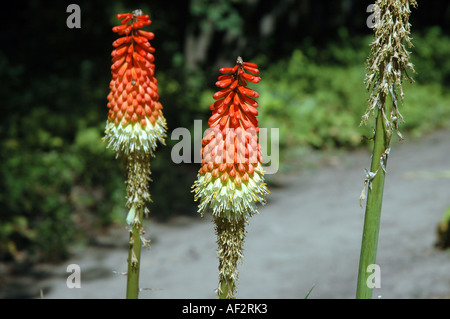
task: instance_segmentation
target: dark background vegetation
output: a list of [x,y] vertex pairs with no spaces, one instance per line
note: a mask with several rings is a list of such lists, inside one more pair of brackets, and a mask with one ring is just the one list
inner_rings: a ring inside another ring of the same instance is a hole
[[[291,169],[290,163],[301,163],[306,150],[323,151],[334,149],[350,150],[366,145],[361,137],[371,129],[358,126],[369,96],[364,85],[365,63],[373,33],[366,25],[368,1],[352,0],[240,0],[132,1],[100,0],[96,1],[10,1],[2,5],[2,26],[0,46],[0,164],[0,260],[32,261],[61,259],[68,256],[70,246],[95,241],[96,233],[112,223],[123,223],[125,198],[124,171],[121,163],[101,141],[107,114],[106,101],[110,76],[112,42],[117,38],[110,28],[117,24],[116,14],[141,8],[154,22],[146,29],[157,34],[152,44],[156,49],[156,76],[159,82],[160,97],[169,129],[167,146],[159,148],[152,164],[151,192],[154,202],[149,204],[152,217],[163,219],[180,214],[195,215],[196,208],[190,188],[196,177],[198,163],[174,164],[170,158],[171,147],[178,142],[170,140],[170,132],[177,127],[193,128],[193,119],[207,119],[219,68],[233,65],[238,55],[259,65],[262,79],[256,89],[260,94],[260,127],[280,128],[281,171]],[[403,132],[415,136],[449,125],[450,45],[450,2],[445,0],[420,1],[411,18],[413,36],[412,61],[416,67],[415,84],[405,86],[406,99],[402,111],[406,121],[401,127]],[[81,6],[81,29],[70,29],[66,27],[67,7],[71,2]]]

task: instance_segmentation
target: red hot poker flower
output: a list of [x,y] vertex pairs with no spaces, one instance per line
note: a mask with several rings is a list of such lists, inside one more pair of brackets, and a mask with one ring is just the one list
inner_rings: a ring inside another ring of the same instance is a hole
[[200,198],[199,212],[203,215],[206,210],[211,209],[214,215],[220,217],[225,217],[231,220],[241,219],[257,212],[255,202],[266,203],[264,198],[268,191],[263,177],[261,149],[256,135],[259,131],[257,118],[258,112],[258,103],[253,99],[260,96],[257,92],[247,87],[248,82],[257,83],[261,80],[256,63],[244,62],[239,56],[236,65],[231,68],[220,68],[221,73],[215,85],[222,89],[212,96],[216,101],[210,105],[209,109],[213,111],[208,123],[210,128],[202,142],[202,166],[198,174],[198,178],[193,187],[196,194],[196,200]]
[[256,83],[260,82],[259,71],[256,64],[243,61],[239,56],[236,65],[231,68],[223,68],[216,84],[221,90],[212,96],[216,101],[209,106],[212,113],[208,123],[210,127],[202,141],[202,166],[198,173],[198,178],[194,184],[195,200],[201,199],[198,210],[202,215],[208,210],[212,211],[216,228],[219,263],[219,284],[217,293],[220,298],[235,298],[236,285],[238,278],[237,266],[243,255],[243,243],[245,235],[245,225],[252,214],[257,213],[256,202],[265,203],[265,196],[268,192],[263,175],[261,151],[257,135],[259,131],[257,118],[258,112],[258,103],[254,100],[259,96],[257,92],[247,87],[248,82]]
[[108,96],[108,105],[109,110],[107,122],[105,139],[108,143],[116,151],[117,155],[122,154],[128,155],[133,152],[148,153],[153,154],[158,140],[163,143],[166,136],[166,122],[162,113],[162,106],[159,100],[157,81],[154,75],[155,71],[154,58],[153,54],[155,50],[148,41],[154,38],[153,32],[141,30],[144,26],[152,24],[148,15],[143,15],[141,10],[137,10],[132,13],[117,14],[117,18],[122,20],[121,25],[113,27],[113,31],[123,36],[113,42],[114,49],[112,53],[112,79],[110,83],[110,92]]

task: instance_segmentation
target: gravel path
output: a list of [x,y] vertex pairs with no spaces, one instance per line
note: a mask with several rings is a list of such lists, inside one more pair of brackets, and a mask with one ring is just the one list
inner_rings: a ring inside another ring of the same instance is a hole
[[[319,170],[308,170],[299,175],[286,178],[280,186],[271,190],[268,204],[260,209],[260,214],[250,219],[244,250],[244,262],[239,266],[240,274],[237,298],[303,298],[314,284],[310,298],[354,298],[364,215],[364,211],[359,205],[359,196],[363,187],[364,171],[370,164],[370,154],[365,150],[334,158],[331,165]],[[434,248],[436,226],[446,208],[450,206],[450,179],[448,175],[450,168],[450,131],[441,131],[417,140],[409,139],[394,143],[389,159],[379,239],[377,262],[381,270],[381,288],[374,290],[374,296],[385,298],[450,298],[450,251],[441,251]],[[141,269],[141,298],[215,298],[214,290],[217,285],[217,265],[215,235],[211,219],[179,217],[165,224],[146,221],[147,236],[152,240],[150,250],[143,250]],[[38,298],[41,288],[45,298],[124,298],[126,279],[121,273],[126,271],[126,259],[127,231],[122,228],[111,230],[107,237],[98,239],[103,245],[91,246],[61,265],[41,265],[35,273],[44,274],[41,279],[30,281],[27,292]],[[79,264],[81,271],[81,288],[66,288],[67,264]]]

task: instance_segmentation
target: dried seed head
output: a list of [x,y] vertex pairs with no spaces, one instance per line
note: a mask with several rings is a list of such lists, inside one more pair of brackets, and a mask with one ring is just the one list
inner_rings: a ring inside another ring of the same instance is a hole
[[[238,271],[237,266],[242,260],[243,246],[246,233],[245,227],[247,222],[242,218],[239,220],[231,222],[226,218],[216,217],[214,219],[218,248],[217,252],[219,261],[219,284],[216,292],[220,297],[224,292],[227,299],[234,299],[235,297],[236,287],[238,279]],[[222,291],[222,289],[226,289],[226,291]]]
[[[371,53],[367,61],[367,73],[365,81],[367,89],[371,90],[369,101],[369,105],[366,112],[362,118],[362,123],[366,123],[370,116],[375,110],[379,109],[383,114],[385,121],[385,127],[390,138],[394,130],[398,131],[398,123],[397,119],[403,119],[398,108],[398,92],[400,92],[400,99],[404,97],[402,85],[403,78],[406,76],[410,81],[413,81],[407,72],[408,69],[414,72],[413,66],[409,61],[409,52],[405,49],[405,44],[412,46],[410,35],[410,26],[409,22],[410,10],[410,6],[417,6],[416,0],[377,0],[375,5],[379,11],[379,20],[375,27],[375,38],[371,45]],[[386,99],[389,95],[392,99],[392,107],[390,113],[386,107]]]

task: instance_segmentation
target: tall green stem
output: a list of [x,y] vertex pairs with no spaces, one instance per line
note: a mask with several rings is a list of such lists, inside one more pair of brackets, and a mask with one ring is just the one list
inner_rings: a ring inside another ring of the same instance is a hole
[[[366,123],[370,116],[377,111],[376,122],[371,170],[366,179],[368,190],[357,285],[357,298],[372,298],[373,283],[367,282],[372,274],[368,274],[370,264],[375,266],[382,203],[387,160],[390,149],[391,136],[394,131],[401,137],[398,127],[398,122],[404,120],[398,109],[398,90],[400,94],[400,99],[403,100],[404,94],[402,86],[402,81],[405,76],[412,82],[412,78],[407,74],[407,69],[414,71],[413,65],[408,61],[409,54],[404,45],[405,42],[411,46],[409,17],[410,13],[410,5],[417,6],[417,2],[413,0],[377,0],[375,4],[375,11],[378,20],[374,28],[375,33],[374,40],[371,45],[371,53],[367,61],[366,88],[372,91],[368,100],[369,104],[366,112],[362,118],[362,123]],[[386,104],[386,97],[390,97],[391,104]],[[360,198],[364,198],[364,190]]]
[[129,244],[128,263],[127,282],[126,299],[137,299],[139,294],[139,278],[140,270],[141,242],[141,232],[143,216],[143,207],[140,207],[137,215],[134,219],[132,225],[130,229]]
[[385,170],[387,162],[387,156],[386,152],[389,148],[389,137],[384,126],[382,111],[378,109],[376,121],[376,130],[374,139],[373,154],[371,166],[371,173],[376,175],[369,182],[364,224],[357,286],[357,293],[356,297],[359,299],[368,299],[372,298],[372,288],[367,284],[368,276],[372,273],[368,273],[367,268],[370,265],[376,263],[376,258],[380,221],[382,203],[385,177]]

